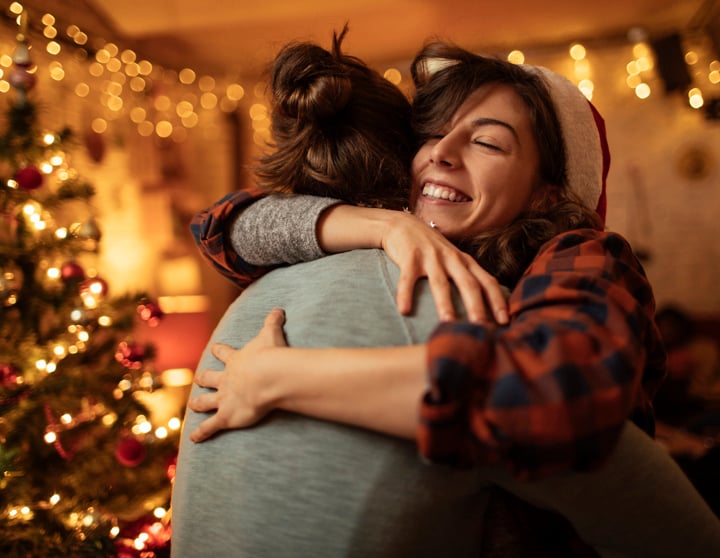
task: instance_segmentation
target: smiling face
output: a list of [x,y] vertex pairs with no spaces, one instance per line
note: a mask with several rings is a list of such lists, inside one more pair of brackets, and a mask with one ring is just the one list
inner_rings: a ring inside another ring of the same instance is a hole
[[527,107],[511,86],[500,84],[491,84],[480,87],[468,97],[437,136],[429,138],[421,147],[414,158],[412,168],[413,183],[412,198],[414,213],[423,220],[434,223],[445,236],[452,239],[469,237],[496,227],[507,225],[528,207],[533,192],[540,186],[539,155]]

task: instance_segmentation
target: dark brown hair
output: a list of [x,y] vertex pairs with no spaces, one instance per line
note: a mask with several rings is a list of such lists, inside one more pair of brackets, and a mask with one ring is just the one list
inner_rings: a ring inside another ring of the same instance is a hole
[[289,44],[280,51],[270,68],[271,128],[273,152],[260,158],[255,171],[260,186],[270,191],[334,197],[353,204],[379,206],[398,209],[408,204],[410,183],[410,167],[415,145],[410,121],[411,111],[409,100],[398,88],[358,59],[342,53],[341,44],[347,32],[347,25],[340,34],[334,34],[331,51],[309,42]]
[[456,242],[462,249],[473,255],[484,268],[491,273],[504,285],[513,288],[544,242],[563,232],[579,228],[602,229],[602,222],[599,216],[580,202],[567,186],[566,163],[562,131],[550,94],[541,78],[512,63],[496,58],[480,56],[450,44],[435,42],[426,45],[413,61],[411,71],[416,90],[413,105],[413,126],[420,143],[439,133],[470,94],[483,85],[494,83],[506,84],[513,88],[526,105],[539,152],[539,171],[543,189],[535,193],[531,207],[508,225]]

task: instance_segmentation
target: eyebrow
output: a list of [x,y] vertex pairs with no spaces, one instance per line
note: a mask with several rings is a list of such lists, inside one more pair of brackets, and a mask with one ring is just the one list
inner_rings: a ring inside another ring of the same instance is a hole
[[471,126],[474,128],[490,125],[494,125],[503,127],[509,130],[513,135],[517,141],[519,141],[519,137],[515,128],[508,123],[504,121],[492,118],[481,117],[471,121]]

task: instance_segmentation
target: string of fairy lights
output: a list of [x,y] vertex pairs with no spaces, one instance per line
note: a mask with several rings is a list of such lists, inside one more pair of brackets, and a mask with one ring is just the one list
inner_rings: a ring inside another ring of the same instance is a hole
[[[89,124],[96,133],[105,134],[113,122],[126,117],[140,136],[166,138],[179,142],[185,141],[189,131],[201,125],[203,114],[220,111],[226,114],[245,109],[252,127],[254,143],[260,147],[268,144],[270,124],[264,83],[244,84],[226,77],[202,75],[189,67],[176,71],[139,57],[135,51],[91,37],[76,24],[61,24],[52,13],[44,13],[39,18],[43,43],[36,45],[50,60],[36,71],[45,72],[54,82],[66,82],[76,96],[98,105],[98,113]],[[720,86],[720,61],[705,37],[695,34],[685,50],[685,61],[692,74],[694,84],[687,91],[689,106],[699,110]],[[626,86],[639,99],[647,99],[658,89],[654,55],[642,28],[628,30],[623,46],[632,53],[624,61]],[[576,82],[583,93],[591,100],[596,91],[589,46],[576,42],[553,50],[566,52],[571,64],[568,77]],[[12,64],[12,53],[1,53],[0,58],[0,94],[10,91],[11,87],[4,75]],[[12,2],[7,10],[9,16],[16,18],[18,26],[27,26],[28,16],[22,2]],[[387,68],[384,73],[387,79],[399,86],[406,78],[398,68]],[[521,50],[513,50],[506,55],[513,62],[522,63],[529,55]]]

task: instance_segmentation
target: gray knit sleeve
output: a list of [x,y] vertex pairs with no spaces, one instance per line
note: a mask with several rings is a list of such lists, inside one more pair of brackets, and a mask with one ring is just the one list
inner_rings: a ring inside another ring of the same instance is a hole
[[342,202],[336,199],[312,196],[274,194],[258,200],[239,213],[230,224],[229,233],[232,246],[241,258],[252,265],[266,266],[284,263],[292,264],[317,259],[326,255],[319,246],[316,236],[316,223],[323,210]]

